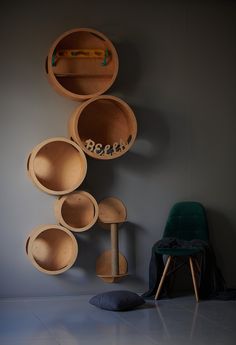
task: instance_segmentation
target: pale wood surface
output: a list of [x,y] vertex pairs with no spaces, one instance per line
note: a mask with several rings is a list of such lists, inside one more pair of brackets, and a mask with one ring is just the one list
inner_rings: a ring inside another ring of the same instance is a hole
[[197,285],[195,273],[193,263],[193,261],[191,257],[189,257],[189,261],[190,267],[192,278],[194,290],[197,303],[198,301],[199,303],[199,298]]
[[119,269],[118,274],[113,275],[112,272],[112,251],[110,250],[106,250],[108,251],[103,252],[98,258],[96,262],[96,274],[105,281],[111,283],[120,278],[127,275],[128,268],[128,264],[126,259],[119,251]]
[[112,275],[114,276],[118,274],[119,274],[119,250],[118,235],[118,231],[117,224],[111,224],[111,244],[112,262]]
[[55,215],[58,222],[63,226],[74,232],[82,232],[90,229],[94,225],[97,220],[98,216],[98,205],[94,197],[90,193],[83,191],[77,191],[70,194],[65,195],[58,198],[55,203]]
[[85,153],[94,158],[106,160],[120,157],[128,151],[132,146],[136,138],[137,132],[137,121],[134,113],[127,103],[117,97],[108,95],[102,95],[86,101],[78,106],[72,114],[68,124],[69,136],[77,143],[78,143]]
[[108,283],[116,283],[118,282],[123,278],[129,275],[127,274],[121,274],[119,275],[96,275],[100,278],[105,282]]
[[173,257],[169,256],[165,265],[164,269],[159,285],[155,296],[155,300],[159,299],[158,298],[162,287],[166,276],[168,271],[168,269],[170,265],[172,258]]
[[28,172],[30,177],[36,186],[41,190],[49,194],[60,195],[66,194],[71,192],[78,188],[84,179],[87,171],[87,161],[83,150],[74,142],[66,138],[60,137],[47,139],[36,146],[32,151],[28,159],[27,166]]
[[99,209],[99,214],[98,218],[100,222],[105,223],[113,224],[117,223],[121,223],[125,221],[127,217],[127,213],[126,208],[122,201],[117,198],[113,197],[109,197],[100,201],[98,205]]
[[72,233],[68,230],[61,226],[56,225],[44,225],[33,229],[28,238],[26,242],[26,251],[29,258],[32,264],[40,271],[47,274],[52,275],[60,274],[64,272],[70,268],[74,263],[77,257],[78,253],[78,245],[76,240]]
[[[85,28],[77,28],[66,32],[56,39],[49,50],[46,69],[48,78],[54,89],[62,95],[71,99],[79,101],[95,97],[106,92],[114,82],[117,76],[119,64],[117,52],[111,41],[103,34],[93,29]],[[109,53],[107,64],[103,67],[101,59],[95,58],[70,59],[66,58],[61,58],[56,61],[56,66],[52,66],[53,54],[62,49],[100,49],[104,50],[108,49]]]

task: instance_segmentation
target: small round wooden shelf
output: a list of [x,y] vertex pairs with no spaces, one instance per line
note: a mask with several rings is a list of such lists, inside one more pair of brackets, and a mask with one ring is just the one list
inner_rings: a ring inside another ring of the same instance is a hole
[[106,160],[120,157],[128,151],[134,143],[137,133],[137,122],[134,113],[127,103],[117,97],[108,95],[102,95],[86,101],[76,108],[76,109],[71,116],[69,123],[69,133],[71,138],[77,143],[78,143],[85,153],[94,158]]
[[71,192],[78,188],[85,178],[87,170],[87,163],[85,155],[82,149],[77,144],[70,140],[62,137],[57,137],[46,140],[36,146],[32,151],[28,158],[27,167],[29,175],[36,186],[43,191],[49,194],[58,195],[63,195]]
[[100,223],[105,224],[117,224],[122,223],[126,220],[127,216],[127,211],[125,206],[120,199],[119,199],[115,197],[107,197],[99,202],[99,219]]
[[127,274],[128,268],[128,264],[126,258],[119,251],[119,268],[117,274],[112,274],[112,252],[111,250],[107,250],[102,253],[98,258],[96,262],[96,275],[100,278],[107,283],[115,283],[117,282],[124,277],[125,277],[129,274]]
[[57,198],[55,205],[55,213],[57,221],[63,226],[74,232],[82,232],[90,229],[94,225],[97,220],[98,216],[98,205],[95,199],[92,195],[87,192],[83,191],[79,191]]
[[76,240],[74,236],[70,231],[66,229],[61,226],[55,225],[44,225],[34,229],[29,236],[26,242],[26,250],[28,257],[33,265],[40,271],[47,274],[51,275],[55,275],[60,274],[64,272],[70,268],[74,263],[77,257],[78,253],[78,245]]
[[55,40],[50,49],[46,63],[46,71],[50,82],[56,91],[62,95],[77,101],[82,101],[97,96],[106,92],[114,82],[117,76],[119,63],[117,53],[111,41],[103,34],[93,29],[87,28],[77,28],[63,33],[60,37]]

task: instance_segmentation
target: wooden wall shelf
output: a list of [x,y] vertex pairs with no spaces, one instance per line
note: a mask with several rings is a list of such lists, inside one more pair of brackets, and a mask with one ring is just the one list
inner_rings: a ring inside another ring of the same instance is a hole
[[123,155],[130,149],[134,142],[137,134],[137,124],[135,116],[131,108],[124,101],[117,97],[108,95],[102,95],[86,101],[76,108],[76,109],[71,116],[69,123],[69,136],[77,143],[78,143],[85,153],[94,158],[98,159],[107,160],[117,158]]
[[[57,92],[64,96],[74,100],[81,101],[103,94],[112,86],[117,76],[119,63],[117,53],[111,41],[103,34],[93,29],[85,28],[78,28],[66,32],[56,39],[50,48],[46,62],[46,73],[51,84]],[[88,58],[80,54],[75,53],[82,52],[93,52],[88,54]],[[96,55],[99,51],[104,52],[104,54]]]
[[28,158],[27,167],[30,178],[39,189],[49,194],[60,195],[68,194],[78,188],[84,179],[87,171],[87,161],[83,150],[74,142],[66,138],[56,137],[44,141],[36,146],[32,151]]
[[51,275],[55,275],[60,274],[64,272],[70,268],[74,263],[77,257],[78,253],[78,245],[76,240],[74,236],[70,231],[66,229],[61,226],[55,225],[44,225],[37,228],[33,229],[26,242],[26,252],[31,263],[40,271],[47,274]]
[[90,229],[94,225],[97,220],[98,216],[98,205],[95,199],[92,195],[87,192],[83,191],[79,191],[57,198],[55,205],[55,215],[58,222],[63,226],[67,228],[72,231],[78,232],[82,232]]

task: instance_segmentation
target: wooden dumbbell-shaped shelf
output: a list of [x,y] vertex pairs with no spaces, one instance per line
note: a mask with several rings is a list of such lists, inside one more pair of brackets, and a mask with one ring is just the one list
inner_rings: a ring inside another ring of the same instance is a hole
[[126,208],[122,202],[118,198],[110,197],[103,200],[99,203],[99,222],[104,229],[109,229],[111,234],[111,250],[106,251],[101,254],[98,258],[96,264],[96,272],[97,276],[103,280],[108,283],[114,283],[120,280],[122,277],[127,276],[128,266],[126,258],[119,252],[118,227],[118,225],[122,223],[126,220],[127,216]]

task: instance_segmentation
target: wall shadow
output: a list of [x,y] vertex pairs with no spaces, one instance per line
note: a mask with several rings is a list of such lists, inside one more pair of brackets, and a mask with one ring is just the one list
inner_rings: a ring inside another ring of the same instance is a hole
[[80,268],[88,273],[91,273],[96,275],[96,260],[99,255],[100,255],[101,249],[99,244],[101,241],[101,235],[97,229],[97,225],[94,225],[92,228],[85,232],[76,234],[76,239],[78,243],[79,251],[78,257],[75,264],[76,267]]
[[170,143],[170,137],[169,128],[164,117],[161,113],[156,110],[149,109],[136,106],[131,107],[135,113],[138,125],[138,134],[134,145],[128,153],[121,157],[118,163],[126,168],[137,173],[143,174],[145,171],[145,174],[152,174],[153,170],[162,165],[164,162],[167,156]]
[[87,157],[88,168],[86,178],[80,189],[83,188],[94,193],[95,198],[102,198],[110,194],[110,190],[115,184],[115,182],[118,177],[118,171],[120,167],[136,174],[151,174],[163,165],[168,156],[168,151],[170,144],[170,137],[169,128],[164,118],[160,112],[153,110],[134,106],[133,109],[137,118],[138,128],[138,134],[133,147],[124,155],[115,159],[109,160],[101,160]]
[[236,227],[223,213],[211,208],[207,208],[207,215],[209,227],[210,242],[213,247],[216,257],[217,263],[222,271],[224,277],[224,272],[226,267],[222,266],[229,266],[231,272],[234,271],[232,276],[235,277],[236,275],[236,267],[233,263],[235,262],[236,258],[235,244],[236,242]]
[[88,191],[88,192],[92,193],[95,198],[98,202],[102,198],[109,195],[109,191],[110,191],[115,182],[115,177],[116,179],[114,168],[114,160],[101,160],[86,156],[87,158],[87,174],[85,179],[83,183],[79,189],[83,189]]
[[114,84],[109,92],[121,92],[125,94],[130,94],[128,93],[134,92],[135,86],[137,85],[138,81],[141,77],[141,59],[138,50],[136,46],[133,42],[129,41],[116,42],[115,45],[118,54],[119,62],[119,69],[117,77]]

